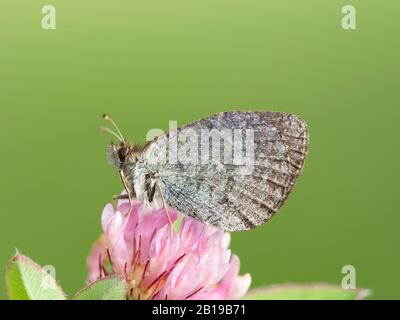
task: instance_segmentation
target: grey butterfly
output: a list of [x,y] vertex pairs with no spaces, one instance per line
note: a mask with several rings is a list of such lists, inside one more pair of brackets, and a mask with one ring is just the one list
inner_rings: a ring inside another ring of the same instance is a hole
[[184,214],[223,230],[230,231],[249,230],[268,221],[284,203],[291,191],[297,178],[302,170],[307,153],[308,135],[305,122],[295,115],[281,112],[245,111],[230,111],[216,114],[171,131],[152,140],[143,147],[126,143],[121,132],[110,117],[105,114],[105,119],[111,121],[117,132],[104,128],[118,138],[119,144],[110,144],[107,151],[108,160],[118,171],[127,193],[116,198],[138,199],[147,205],[154,207],[168,206]]

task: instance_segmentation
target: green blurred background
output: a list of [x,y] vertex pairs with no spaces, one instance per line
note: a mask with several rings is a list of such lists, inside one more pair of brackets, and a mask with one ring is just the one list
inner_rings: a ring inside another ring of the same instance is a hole
[[[220,111],[241,108],[292,112],[304,118],[309,124],[311,143],[305,169],[289,200],[272,221],[252,231],[233,235],[232,248],[241,258],[243,272],[251,272],[254,287],[276,283],[321,281],[340,284],[342,265],[353,264],[357,271],[357,286],[373,289],[373,298],[400,298],[400,255],[399,248],[400,206],[397,198],[399,175],[399,159],[400,48],[399,1],[357,0],[348,1],[226,0],[56,1],[0,0],[0,78],[1,136],[0,183],[1,205],[0,236],[0,265],[3,270],[16,248],[43,265],[54,265],[61,284],[70,295],[84,285],[86,274],[85,260],[92,244],[101,232],[99,220],[102,208],[122,188],[116,173],[106,163],[104,153],[109,136],[98,133],[102,112],[110,112],[128,137],[142,143],[149,128],[167,129],[169,120],[176,120],[181,125]],[[57,12],[57,30],[46,31],[41,28],[41,7],[46,4],[55,5]],[[355,5],[357,12],[357,30],[344,30],[341,26],[341,7],[346,4]],[[0,283],[1,298],[6,298],[3,279]]]

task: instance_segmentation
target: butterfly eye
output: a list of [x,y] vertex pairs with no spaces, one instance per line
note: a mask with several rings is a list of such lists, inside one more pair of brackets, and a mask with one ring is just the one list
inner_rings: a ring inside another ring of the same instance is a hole
[[126,158],[127,153],[127,149],[125,147],[121,147],[118,151],[118,157],[120,161],[120,162],[124,162]]

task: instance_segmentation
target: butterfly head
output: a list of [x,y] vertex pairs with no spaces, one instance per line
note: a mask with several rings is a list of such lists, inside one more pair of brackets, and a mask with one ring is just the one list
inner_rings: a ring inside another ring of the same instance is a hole
[[114,131],[107,127],[100,127],[101,131],[110,133],[111,134],[118,139],[119,142],[116,144],[111,142],[107,148],[107,158],[110,164],[115,168],[119,170],[122,170],[127,167],[135,164],[137,156],[139,149],[136,145],[127,143],[118,127],[109,115],[105,114],[104,113],[103,118],[111,123],[115,130]]
[[113,143],[110,143],[107,149],[106,153],[108,162],[115,168],[119,170],[123,169],[127,160],[128,157],[129,159],[130,153],[130,146],[127,145],[123,143],[121,143],[117,145]]

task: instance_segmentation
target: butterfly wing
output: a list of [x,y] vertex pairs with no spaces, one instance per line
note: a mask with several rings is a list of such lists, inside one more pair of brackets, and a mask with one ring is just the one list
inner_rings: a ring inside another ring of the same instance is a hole
[[167,204],[182,213],[227,231],[247,230],[264,223],[281,207],[291,191],[296,179],[302,170],[307,151],[308,138],[306,124],[295,115],[277,112],[232,111],[216,114],[172,131],[155,139],[144,149],[142,156],[146,169],[157,174]]

